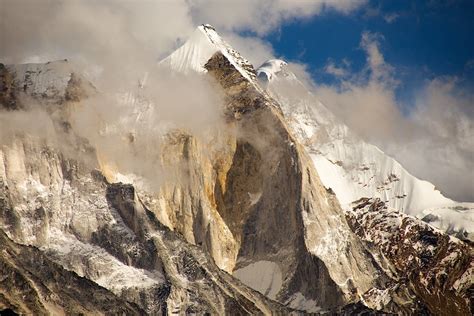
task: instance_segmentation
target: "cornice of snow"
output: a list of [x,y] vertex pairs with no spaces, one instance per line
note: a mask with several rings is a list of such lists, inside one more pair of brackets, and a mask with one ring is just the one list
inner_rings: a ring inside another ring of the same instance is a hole
[[257,72],[257,76],[261,81],[268,82],[275,80],[279,78],[283,78],[297,80],[296,76],[290,71],[285,67],[289,64],[285,61],[280,59],[270,59],[262,64],[256,71]]

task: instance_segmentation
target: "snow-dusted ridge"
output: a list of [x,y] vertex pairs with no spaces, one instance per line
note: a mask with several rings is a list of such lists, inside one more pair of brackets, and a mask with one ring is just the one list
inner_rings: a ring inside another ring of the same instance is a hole
[[460,203],[447,198],[430,183],[419,179],[411,174],[399,163],[377,147],[362,140],[340,121],[310,92],[306,88],[288,68],[286,62],[276,59],[265,62],[257,71],[257,77],[270,95],[278,100],[293,132],[309,153],[324,185],[331,188],[344,208],[350,209],[350,203],[363,197],[379,198],[387,203],[387,207],[421,218],[442,230],[459,237],[473,239],[474,229],[474,203]]

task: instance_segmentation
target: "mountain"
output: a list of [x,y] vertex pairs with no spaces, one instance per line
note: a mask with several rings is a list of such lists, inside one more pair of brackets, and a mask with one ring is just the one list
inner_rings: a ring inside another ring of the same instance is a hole
[[375,146],[364,141],[353,132],[321,103],[290,70],[284,60],[269,60],[257,69],[258,77],[269,94],[279,102],[293,133],[305,147],[311,157],[324,185],[334,191],[342,206],[347,209],[351,209],[351,203],[363,197],[380,198],[390,208],[419,218],[448,233],[463,239],[474,239],[474,203],[456,202],[447,198],[430,183],[417,178],[404,169],[402,165]]
[[[158,138],[160,146],[148,145],[145,157],[154,169],[163,170],[158,180],[151,172],[135,173],[134,164],[144,164],[139,129],[148,129],[154,122],[143,124],[143,120],[160,109],[133,88],[124,95],[116,96],[116,102],[129,110],[124,120],[102,121],[99,141],[83,133],[74,116],[89,106],[102,107],[102,93],[85,79],[72,63],[61,61],[42,64],[0,66],[1,117],[16,119],[39,107],[51,122],[51,131],[45,134],[34,133],[26,123],[19,132],[0,138],[0,229],[5,233],[0,239],[4,255],[0,259],[3,275],[15,275],[33,289],[36,305],[26,306],[22,295],[6,295],[0,291],[0,308],[20,313],[55,313],[55,308],[70,312],[101,313],[112,304],[118,312],[148,314],[291,314],[318,313],[350,315],[395,313],[400,314],[440,313],[465,314],[469,310],[472,288],[472,245],[437,231],[418,219],[393,212],[385,212],[378,200],[359,200],[360,204],[341,207],[337,195],[321,181],[312,154],[299,137],[281,99],[273,97],[251,64],[225,42],[210,25],[199,26],[185,44],[157,65],[150,65],[150,71],[161,69],[178,74],[196,73],[204,80],[210,80],[223,97],[219,110],[224,124],[205,137],[182,128],[171,128]],[[401,226],[388,226],[394,216],[406,216],[411,223],[409,233]],[[449,275],[430,278],[431,268],[418,262],[434,257],[433,266]],[[406,251],[397,251],[404,242],[411,243],[417,238],[422,240],[420,247],[430,247],[428,255],[415,244]],[[1,278],[1,289],[27,289],[9,278]],[[91,300],[82,292],[101,293],[105,299]],[[67,289],[56,288],[51,275],[67,285]],[[434,297],[443,297],[455,306],[437,304]],[[131,165],[121,163],[120,159],[130,154]],[[141,83],[139,89],[155,89],[151,84]],[[139,122],[131,128],[122,121]],[[367,213],[376,217],[374,221],[366,221]],[[111,145],[120,150],[110,153]],[[25,257],[45,265],[34,264]]]

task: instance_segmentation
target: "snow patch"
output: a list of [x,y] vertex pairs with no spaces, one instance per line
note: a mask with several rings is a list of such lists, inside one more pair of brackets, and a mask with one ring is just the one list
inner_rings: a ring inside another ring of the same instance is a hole
[[309,313],[317,313],[321,311],[323,309],[317,305],[316,301],[310,299],[306,299],[306,297],[302,294],[303,293],[297,292],[291,296],[289,300],[284,304],[293,308],[299,310],[305,311]]
[[232,274],[246,285],[256,290],[270,298],[275,299],[282,286],[282,274],[280,268],[276,263],[269,261],[258,261],[243,268],[234,271]]

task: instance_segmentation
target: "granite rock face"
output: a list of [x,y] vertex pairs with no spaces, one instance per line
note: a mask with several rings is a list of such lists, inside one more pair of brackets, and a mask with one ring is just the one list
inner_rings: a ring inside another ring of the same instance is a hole
[[[228,116],[233,119],[240,133],[222,200],[217,209],[240,245],[237,268],[242,268],[263,261],[276,263],[284,278],[277,295],[278,300],[287,304],[296,303],[297,297],[301,296],[323,308],[334,308],[356,298],[356,288],[349,283],[342,284],[345,280],[355,279],[360,291],[364,291],[377,282],[376,269],[346,223],[337,201],[321,184],[313,166],[302,148],[289,132],[277,103],[259,90],[253,83],[238,75],[222,54],[216,53],[205,66],[208,71],[221,85],[225,93]],[[334,256],[329,248],[338,244],[345,249],[347,256]],[[337,267],[329,270],[330,259],[337,263]],[[324,244],[329,234],[334,234],[333,239]],[[318,245],[323,249],[319,254],[315,249]],[[375,272],[368,277],[366,271]],[[328,252],[319,256],[324,251]]]

